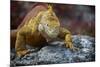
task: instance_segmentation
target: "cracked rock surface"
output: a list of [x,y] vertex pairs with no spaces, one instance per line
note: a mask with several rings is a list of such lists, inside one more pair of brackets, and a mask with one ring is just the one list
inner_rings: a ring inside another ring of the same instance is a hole
[[95,61],[95,38],[88,36],[82,35],[78,36],[80,35],[73,35],[72,37],[74,46],[80,49],[76,51],[72,51],[71,49],[67,48],[64,46],[64,42],[60,41],[55,41],[51,43],[47,46],[42,47],[41,49],[39,48],[34,48],[36,49],[32,48],[29,48],[30,53],[22,57],[17,57],[15,54],[15,52],[13,48],[11,51],[11,65],[12,67],[15,66],[19,66],[34,65],[39,65],[50,64],[54,64],[69,63],[84,62],[88,62]]

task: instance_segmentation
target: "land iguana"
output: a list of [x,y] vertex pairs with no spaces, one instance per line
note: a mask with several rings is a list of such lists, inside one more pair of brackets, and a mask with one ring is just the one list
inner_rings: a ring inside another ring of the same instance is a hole
[[[16,35],[10,34],[14,37],[15,35],[16,39],[15,46],[16,52],[18,56],[22,56],[28,53],[28,49],[26,49],[26,44],[30,45],[34,47],[39,47],[43,45],[44,45],[45,42],[48,42],[54,39],[59,38],[63,40],[64,40],[66,48],[69,48],[74,50],[75,48],[72,43],[72,40],[70,31],[69,31],[63,27],[60,26],[60,23],[58,18],[52,8],[52,6],[48,5],[48,7],[46,8],[43,7],[43,9],[39,8],[42,9],[38,11],[34,17],[32,17],[32,15],[29,14],[33,11],[31,11],[28,15],[28,16],[30,15],[31,17],[29,18],[25,19],[27,20],[24,19],[24,23],[21,24],[18,28],[16,32]],[[27,15],[25,16],[27,17]]]

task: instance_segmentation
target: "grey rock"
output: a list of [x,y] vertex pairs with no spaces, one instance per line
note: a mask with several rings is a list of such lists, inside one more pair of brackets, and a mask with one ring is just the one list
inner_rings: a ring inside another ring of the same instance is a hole
[[84,62],[90,62],[95,61],[95,38],[93,37],[83,35],[77,36],[79,35],[75,35],[73,36],[72,37],[74,46],[80,49],[75,51],[74,51],[70,49],[65,47],[64,44],[64,42],[62,41],[55,41],[51,43],[48,43],[50,44],[41,48],[42,49],[38,48],[34,49],[35,48],[30,49],[32,48],[28,48],[30,53],[24,56],[19,58],[20,57],[15,56],[15,54],[12,49],[11,56],[11,65],[13,62],[13,64],[18,66],[25,65],[23,66],[28,65],[37,65],[50,64],[54,64],[69,63]]

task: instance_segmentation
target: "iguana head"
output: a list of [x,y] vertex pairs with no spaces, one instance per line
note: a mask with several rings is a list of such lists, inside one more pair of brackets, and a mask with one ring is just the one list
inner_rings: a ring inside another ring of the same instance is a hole
[[59,21],[57,17],[53,11],[51,6],[49,4],[48,9],[49,10],[47,10],[42,13],[42,15],[38,29],[40,30],[38,31],[41,31],[44,35],[45,36],[51,38],[56,38],[58,36],[59,32],[60,25]]

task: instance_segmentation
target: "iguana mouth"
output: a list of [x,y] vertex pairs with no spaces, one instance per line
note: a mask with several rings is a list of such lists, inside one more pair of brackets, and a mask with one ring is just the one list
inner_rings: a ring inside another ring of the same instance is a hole
[[49,42],[56,40],[57,37],[59,33],[55,32],[51,32],[51,33],[47,31],[42,31],[41,33],[44,38],[46,38],[46,41]]
[[49,29],[44,32],[48,35],[48,37],[52,38],[56,38],[58,36],[59,32],[59,30],[55,28],[53,29],[54,28],[50,29]]

